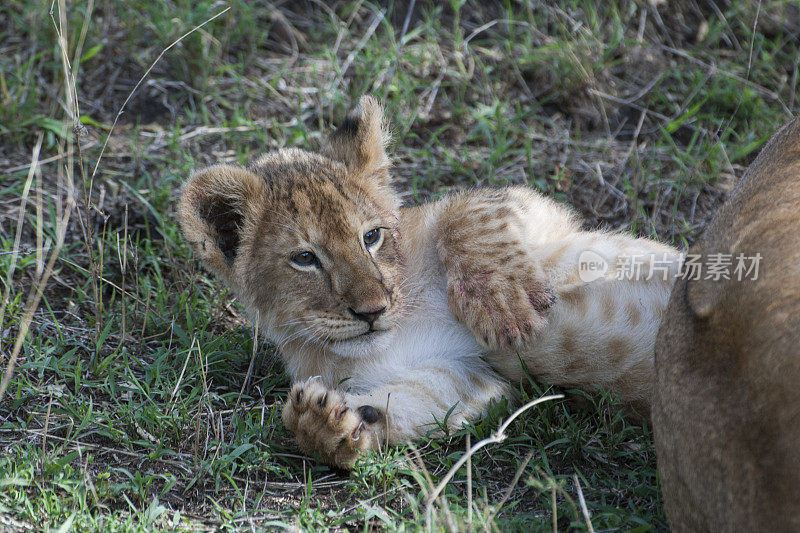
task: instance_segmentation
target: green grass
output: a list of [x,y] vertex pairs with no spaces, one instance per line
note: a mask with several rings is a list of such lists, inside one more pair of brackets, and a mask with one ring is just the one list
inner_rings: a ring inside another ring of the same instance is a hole
[[[0,281],[9,294],[0,331],[0,375],[4,376],[14,341],[58,233],[58,219],[72,178],[78,205],[0,407],[0,528],[124,531],[204,529],[424,529],[427,491],[460,459],[467,445],[489,436],[509,413],[505,405],[455,434],[369,456],[350,474],[332,470],[300,455],[279,419],[288,383],[273,348],[255,336],[229,294],[197,265],[173,219],[176,190],[193,169],[221,160],[241,162],[277,146],[316,145],[362,92],[378,95],[392,120],[396,180],[408,203],[424,201],[456,187],[526,183],[578,208],[590,226],[621,228],[681,245],[692,241],[768,137],[797,109],[798,28],[790,20],[790,2],[733,2],[718,13],[633,2],[417,2],[407,34],[400,35],[408,4],[349,3],[270,7],[249,2],[158,2],[111,0],[69,3],[63,21],[85,135],[75,135],[65,98],[63,64],[47,2],[9,1],[0,5]],[[533,408],[514,423],[505,442],[482,449],[471,460],[471,498],[465,469],[457,473],[434,510],[434,529],[552,531],[554,511],[559,530],[587,530],[578,501],[576,475],[595,529],[665,530],[650,429],[621,419],[611,397],[587,396],[584,408],[559,400]],[[93,179],[91,175],[118,111],[140,77],[165,47],[227,6],[232,9],[165,53],[122,113]],[[33,144],[42,135],[41,172],[22,205]],[[529,398],[550,390],[534,381]]]

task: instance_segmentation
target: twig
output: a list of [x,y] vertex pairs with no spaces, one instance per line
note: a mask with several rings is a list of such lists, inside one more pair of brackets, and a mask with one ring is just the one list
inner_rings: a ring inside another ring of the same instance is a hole
[[513,490],[516,486],[535,452],[535,450],[531,450],[526,456],[508,487],[503,497],[493,512],[491,512],[486,521],[489,522],[498,514],[510,496]]
[[45,472],[47,452],[47,441],[50,418],[53,399],[53,394],[51,390],[49,397],[49,399],[42,436],[42,455],[41,459],[40,472],[42,476],[41,482],[43,487],[45,483]]
[[[43,159],[37,161],[37,164],[41,166],[54,162],[67,157],[71,157],[75,154],[73,149],[63,154],[59,154]],[[7,168],[2,171],[4,173],[11,173],[30,169],[34,164],[33,162],[13,167]],[[83,148],[91,148],[97,145],[94,143],[89,143]]]
[[534,406],[551,400],[563,398],[564,394],[557,394],[542,397],[527,403],[518,409],[501,424],[497,431],[488,437],[480,441],[470,448],[465,455],[461,457],[440,482],[426,499],[426,525],[429,532],[431,528],[431,514],[433,504],[438,497],[456,473],[475,452],[489,444],[503,442],[507,437],[505,431],[514,420],[528,409]]
[[588,529],[590,533],[595,533],[591,521],[590,514],[587,507],[581,487],[577,474],[573,474],[573,480],[575,484],[579,500],[580,507],[585,521],[587,525]]
[[243,395],[250,381],[252,374],[257,354],[258,339],[260,319],[257,315],[254,325],[253,347],[251,357],[248,368],[235,404],[233,410],[233,415],[231,418],[229,426],[229,431],[234,431],[234,426],[236,417],[241,401]]
[[402,52],[403,40],[407,32],[411,17],[415,6],[416,0],[411,0],[407,11],[398,41],[398,46],[397,50],[390,73],[387,79],[387,85],[390,85],[394,78],[398,62]]
[[173,402],[184,376],[189,360],[192,351],[197,341],[196,337],[193,337],[191,345],[187,353],[182,369],[175,386],[170,396],[168,403],[169,406],[166,412],[169,417],[174,407],[174,403]]
[[124,213],[123,249],[120,257],[119,233],[116,233],[117,241],[117,252],[122,276],[121,283],[121,296],[122,310],[121,323],[122,333],[119,348],[124,347],[127,332],[126,328],[127,322],[127,299],[124,294],[127,270],[127,254],[128,232],[128,206],[126,203]]
[[[9,300],[13,277],[16,266],[19,250],[25,211],[29,192],[34,176],[34,169],[36,168],[43,138],[43,135],[40,133],[34,146],[27,180],[22,193],[21,203],[18,217],[14,244],[11,253],[11,259],[7,275],[6,285],[3,296],[3,300],[0,304],[0,332],[3,332],[3,322],[4,316]],[[0,363],[5,358],[0,354]]]
[[663,45],[658,45],[658,47],[672,54],[680,57],[731,79],[738,81],[760,93],[761,95],[779,103],[783,109],[784,113],[789,116],[793,116],[792,110],[788,108],[779,94],[764,87],[754,82],[739,75],[718,68],[716,65],[707,63],[690,55],[690,54],[682,50]]
[[468,453],[471,447],[471,436],[468,432],[466,436],[466,441],[467,461],[466,466],[467,472],[467,499],[468,505],[467,514],[468,518],[467,520],[470,527],[471,527],[473,515],[472,502],[473,497],[472,490],[472,472],[471,457]]
[[361,51],[377,29],[377,28],[384,18],[384,12],[378,12],[376,11],[372,22],[363,36],[346,58],[342,66],[342,69],[334,86],[339,85],[343,81],[347,71],[353,62],[355,58]]
[[122,104],[107,134],[91,176],[94,179],[107,145],[118,121],[126,106],[135,92],[156,65],[164,55],[168,51],[188,36],[219,17],[232,8],[229,6],[218,13],[192,29],[185,33],[161,51],[161,52],[148,68],[136,84]]
[[[76,141],[75,150],[78,156],[78,163],[81,173],[85,213],[85,222],[79,208],[76,212],[92,274],[90,281],[92,289],[95,318],[95,352],[98,348],[102,318],[101,313],[102,297],[99,291],[97,280],[97,266],[91,244],[94,240],[90,216],[92,183],[87,190],[85,169],[81,150],[80,137],[83,127],[80,123],[80,111],[75,78],[71,63],[68,56],[68,47],[66,9],[65,0],[58,0],[58,23],[54,16],[56,0],[53,0],[50,10],[50,17],[57,36],[63,71],[65,96],[65,103],[62,107],[72,121]],[[73,142],[71,138],[67,140],[69,148],[68,152],[73,153],[68,159],[66,169],[69,182],[74,188],[73,151]]]
[[57,223],[58,232],[56,242],[40,279],[31,289],[31,294],[28,298],[25,311],[19,326],[17,337],[4,375],[0,387],[0,398],[1,400],[11,379],[21,347],[26,337],[35,312],[40,302],[44,289],[52,272],[53,267],[63,245],[70,216],[75,203],[72,188],[70,188],[63,216]]
[[42,276],[44,265],[44,259],[46,252],[44,245],[44,222],[42,200],[42,176],[40,167],[36,166],[33,168],[35,176],[35,186],[36,232],[36,238],[35,275],[34,279],[38,280]]
[[484,24],[473,31],[471,33],[461,44],[463,48],[465,53],[469,54],[468,43],[479,34],[489,29],[498,23],[503,22],[509,22],[499,19],[496,19]]
[[611,95],[593,88],[589,88],[587,92],[598,97],[609,100],[613,102],[631,107],[638,110],[649,114],[666,122],[670,122],[671,119],[665,115],[652,110],[628,100]]

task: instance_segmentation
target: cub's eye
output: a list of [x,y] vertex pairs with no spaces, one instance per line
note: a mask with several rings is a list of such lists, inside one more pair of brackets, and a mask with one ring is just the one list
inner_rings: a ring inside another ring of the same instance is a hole
[[319,264],[318,258],[311,252],[307,251],[303,251],[295,254],[291,256],[291,259],[296,265],[305,267],[308,266],[313,266]]
[[366,232],[363,236],[363,241],[366,247],[369,248],[374,245],[380,240],[381,234],[381,228],[376,228]]

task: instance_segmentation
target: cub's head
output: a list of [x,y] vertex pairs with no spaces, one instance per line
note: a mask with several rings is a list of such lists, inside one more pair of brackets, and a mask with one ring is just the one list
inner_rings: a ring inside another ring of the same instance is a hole
[[398,197],[389,184],[389,160],[384,149],[387,141],[380,105],[370,97],[364,97],[327,141],[319,154],[297,149],[283,149],[263,156],[244,168],[219,164],[196,172],[186,184],[177,210],[184,235],[208,268],[230,286],[273,341],[279,344],[294,342],[322,345],[339,355],[354,356],[368,353],[369,348],[392,330],[399,313]]

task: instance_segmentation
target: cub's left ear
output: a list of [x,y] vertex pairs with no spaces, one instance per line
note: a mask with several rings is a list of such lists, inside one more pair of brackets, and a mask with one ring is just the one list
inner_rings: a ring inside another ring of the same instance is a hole
[[388,172],[391,162],[385,151],[389,140],[389,135],[385,128],[382,108],[375,98],[366,95],[361,97],[358,106],[349,113],[335,132],[329,136],[322,152],[333,159],[344,163],[347,169],[364,177],[369,176],[388,177]]
[[262,178],[243,168],[226,165],[216,165],[196,172],[184,186],[177,210],[179,221],[185,237],[193,246],[198,256],[209,269],[229,283],[236,285],[232,267],[247,240],[247,236],[252,234],[252,227],[265,200],[265,188]]

